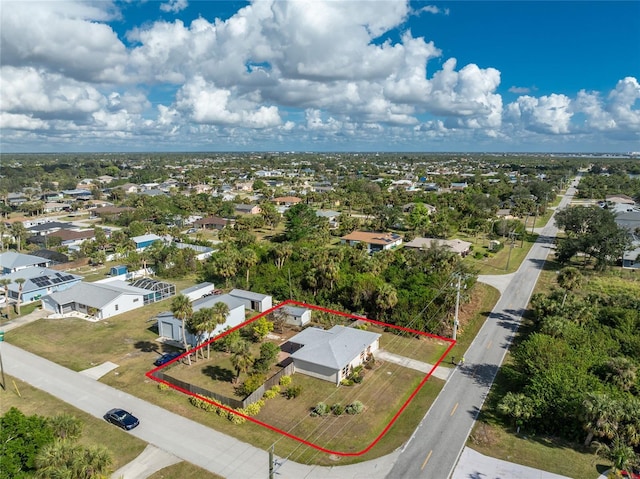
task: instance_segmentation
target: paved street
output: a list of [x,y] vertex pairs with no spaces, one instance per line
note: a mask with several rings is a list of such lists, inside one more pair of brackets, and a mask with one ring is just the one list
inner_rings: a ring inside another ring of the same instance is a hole
[[[552,218],[542,230],[541,234],[520,267],[503,290],[503,294],[466,353],[464,366],[455,370],[389,473],[388,478],[393,479],[439,478],[450,477],[452,473],[501,363],[513,339],[538,278],[541,269],[553,244],[557,229]],[[576,190],[569,188],[558,209],[568,205]]]
[[[323,467],[311,466],[285,461],[277,471],[277,478],[341,479],[358,478],[443,478],[451,475],[475,420],[497,371],[512,340],[557,230],[550,221],[520,268],[512,277],[501,298],[466,354],[466,362],[463,367],[453,370],[443,390],[408,443],[404,448],[386,456],[362,463],[349,466]],[[230,479],[263,478],[267,476],[268,453],[92,379],[98,372],[81,374],[70,370],[4,342],[1,347],[6,372],[98,418],[112,407],[123,407],[141,418],[141,425],[130,433],[161,450],[168,451],[178,458]],[[561,207],[569,202],[572,191],[563,199]]]

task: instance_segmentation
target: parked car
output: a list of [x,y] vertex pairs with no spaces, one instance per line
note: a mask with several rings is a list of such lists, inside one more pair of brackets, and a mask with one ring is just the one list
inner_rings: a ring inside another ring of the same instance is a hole
[[155,360],[154,363],[155,366],[161,366],[165,364],[178,357],[181,354],[178,352],[173,352],[169,353],[165,353]]
[[139,425],[139,419],[134,416],[130,413],[122,409],[115,408],[110,410],[105,414],[104,419],[113,424],[126,430],[131,430]]
[[197,233],[197,229],[195,228],[191,228],[187,230],[187,234]]
[[631,468],[629,472],[625,470],[621,471],[621,475],[626,478],[633,479],[640,479],[640,468]]

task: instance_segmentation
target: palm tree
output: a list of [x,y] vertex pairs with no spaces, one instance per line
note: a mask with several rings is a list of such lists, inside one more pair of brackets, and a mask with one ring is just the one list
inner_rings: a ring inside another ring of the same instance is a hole
[[248,247],[247,247],[240,250],[239,262],[242,266],[246,268],[246,288],[249,288],[249,281],[250,269],[257,264],[259,260],[258,256],[254,250]]
[[385,312],[391,309],[396,305],[398,301],[397,292],[395,288],[388,283],[382,283],[378,288],[376,293],[375,302],[376,306],[380,312],[380,317]]
[[243,344],[238,351],[235,352],[231,358],[231,362],[236,372],[236,376],[234,379],[234,383],[237,383],[240,377],[241,373],[249,371],[253,364],[255,360],[251,354],[250,355],[249,344],[245,341],[241,344]]
[[82,433],[83,426],[84,424],[82,420],[70,414],[63,413],[55,416],[48,419],[48,424],[53,430],[56,437],[63,440],[75,440],[79,438]]
[[[196,344],[195,359],[197,359],[198,347],[202,344],[207,325],[207,321],[209,320],[208,316],[207,308],[202,308],[192,314],[190,318],[187,319],[186,326],[187,330],[196,337]],[[204,357],[202,351],[201,353],[204,360]]]
[[590,393],[583,402],[584,428],[588,433],[584,443],[587,447],[590,444],[594,436],[612,439],[616,434],[622,413],[619,403],[604,394]]
[[35,459],[36,477],[44,479],[57,478],[80,479],[102,479],[108,475],[112,461],[109,451],[104,446],[92,446],[88,447],[66,440],[57,440],[42,447]]
[[581,285],[583,278],[582,274],[577,268],[573,267],[564,267],[558,274],[557,281],[560,287],[564,289],[565,291],[562,303],[562,306],[564,306],[567,296],[568,292],[572,291]]
[[621,470],[627,470],[636,460],[636,456],[633,447],[626,443],[623,439],[616,435],[610,444],[598,442],[593,442],[596,447],[596,454],[612,462],[616,473]]
[[503,414],[512,417],[514,420],[514,425],[519,428],[523,421],[526,421],[532,417],[534,412],[534,408],[533,401],[526,395],[519,393],[508,392],[498,404],[498,410]]
[[624,391],[628,391],[636,384],[637,372],[638,369],[632,361],[625,357],[615,357],[607,361],[606,366],[608,370],[607,379]]
[[18,284],[18,289],[17,310],[17,315],[20,316],[21,305],[22,299],[22,293],[24,284],[27,280],[23,278],[18,278],[13,281]]
[[11,224],[11,235],[15,238],[16,242],[16,248],[18,252],[21,250],[21,245],[27,233],[27,231],[22,222],[17,221]]
[[[188,351],[188,346],[186,336],[186,319],[192,316],[193,311],[190,298],[182,294],[178,294],[172,301],[171,306],[171,310],[175,317],[181,320],[182,326],[182,334],[183,344],[185,351]],[[190,354],[187,355],[188,364],[191,365]]]

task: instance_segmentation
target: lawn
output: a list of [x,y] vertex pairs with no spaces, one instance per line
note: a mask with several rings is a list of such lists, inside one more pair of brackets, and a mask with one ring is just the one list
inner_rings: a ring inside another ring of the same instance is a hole
[[[520,240],[516,240],[511,248],[509,239],[498,238],[505,246],[496,253],[488,251],[488,242],[482,238],[479,239],[473,236],[460,235],[459,238],[473,243],[474,250],[463,260],[480,274],[490,274],[490,275],[511,273],[516,271],[537,239],[537,235],[528,233],[526,237],[524,243]],[[486,256],[479,259],[475,257],[475,252],[483,252]]]
[[[186,395],[175,391],[160,391],[156,383],[144,376],[151,369],[153,361],[165,348],[157,339],[153,322],[148,321],[160,312],[170,309],[170,299],[95,323],[73,318],[49,320],[43,319],[21,327],[6,335],[5,340],[73,370],[79,371],[110,360],[119,367],[101,378],[102,382],[245,441],[266,449],[276,442],[276,454],[284,458],[294,453],[304,461],[327,465],[335,464],[335,458],[310,448],[259,425],[248,422],[240,426],[233,425],[228,420],[196,408],[189,403]],[[434,378],[430,378],[395,424],[371,451],[361,457],[339,459],[341,463],[351,463],[374,458],[391,452],[407,440],[437,395],[443,383]],[[362,449],[362,442],[352,439],[345,447]],[[380,423],[388,423],[394,411],[388,411]],[[405,389],[403,394],[408,397],[409,389]],[[287,401],[285,406],[290,407],[293,402]],[[381,425],[376,434],[383,430]],[[200,360],[196,365],[204,363]]]
[[12,377],[6,375],[7,385],[7,390],[0,389],[0,414],[4,414],[10,407],[16,407],[26,415],[36,414],[47,417],[63,414],[70,414],[82,420],[84,424],[83,432],[79,442],[85,445],[101,444],[109,449],[113,462],[112,469],[116,470],[131,461],[145,449],[146,443],[140,440],[103,420],[94,417],[46,393]]

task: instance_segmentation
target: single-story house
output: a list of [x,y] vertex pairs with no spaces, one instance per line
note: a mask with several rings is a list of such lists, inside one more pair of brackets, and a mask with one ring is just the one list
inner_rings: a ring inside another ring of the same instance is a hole
[[[233,297],[228,294],[207,296],[192,302],[192,307],[193,313],[204,308],[211,308],[217,303],[222,302],[228,306],[229,312],[225,323],[216,327],[211,335],[201,339],[206,340],[221,333],[226,329],[237,326],[245,321],[245,308],[244,304],[240,299]],[[160,337],[175,341],[181,344],[183,340],[182,329],[182,321],[174,316],[171,311],[161,312],[156,318]],[[197,342],[195,336],[186,330],[186,337],[187,343],[193,347]]]
[[358,243],[363,243],[367,245],[367,250],[371,253],[379,251],[392,249],[402,244],[402,238],[400,235],[393,233],[365,232],[359,231],[355,231],[347,235],[341,237],[341,243],[352,246]]
[[259,206],[258,205],[236,204],[234,207],[236,213],[242,214],[253,215],[260,214],[261,210]]
[[310,323],[311,319],[311,309],[297,306],[286,305],[281,308],[285,316],[285,323],[291,325],[301,327],[305,326]]
[[45,268],[49,266],[51,262],[44,258],[37,256],[10,251],[0,253],[0,266],[1,274],[4,275],[32,267],[38,267]]
[[139,288],[134,287],[123,281],[113,281],[106,283],[87,283],[81,282],[68,289],[42,297],[42,305],[44,309],[63,315],[73,311],[88,315],[100,320],[104,319],[142,307],[145,303],[145,296],[153,295],[153,292]]
[[18,283],[15,282],[16,279],[24,279],[25,281],[22,286],[22,304],[26,304],[40,299],[44,296],[55,292],[67,289],[80,282],[84,277],[65,272],[61,272],[45,268],[32,266],[9,274],[3,275],[2,279],[8,279],[12,281],[9,285],[9,298],[17,300],[20,288]]
[[62,229],[66,229],[70,230],[74,228],[72,224],[68,222],[63,222],[52,221],[44,223],[38,224],[27,228],[27,230],[30,234],[44,236],[58,231]]
[[338,219],[340,212],[333,210],[316,210],[316,216],[322,218],[326,218],[328,222],[331,229],[335,229],[339,226]]
[[135,243],[136,251],[142,251],[150,246],[157,241],[163,241],[163,237],[159,236],[155,234],[148,234],[130,238]]
[[367,360],[368,356],[378,350],[380,334],[354,328],[337,325],[329,330],[312,327],[306,329],[291,338],[288,343],[295,350],[290,356],[296,371],[313,377],[332,382],[337,385],[351,373],[352,369],[362,364]]
[[292,206],[302,202],[303,201],[301,198],[293,196],[285,196],[281,197],[275,197],[270,201],[276,205]]
[[215,216],[210,216],[193,221],[193,226],[199,227],[203,229],[212,229],[221,230],[228,226],[233,226],[233,221],[231,220]]
[[213,254],[214,250],[213,248],[207,246],[197,245],[188,243],[176,242],[171,243],[179,249],[192,249],[196,254],[196,260],[203,261],[210,257]]
[[470,253],[471,249],[472,243],[458,239],[449,240],[433,238],[428,238],[418,237],[403,245],[405,248],[422,249],[428,249],[434,247],[442,247],[464,257]]
[[255,311],[260,313],[272,308],[272,297],[269,295],[238,289],[234,289],[227,294],[242,301],[248,310]]
[[213,283],[207,282],[200,283],[180,291],[180,293],[188,297],[192,301],[208,296],[214,293],[215,287]]
[[132,211],[135,209],[131,207],[124,207],[106,206],[104,207],[99,207],[90,209],[90,217],[93,218],[97,217],[102,218],[115,218],[119,217],[123,213],[128,211]]

